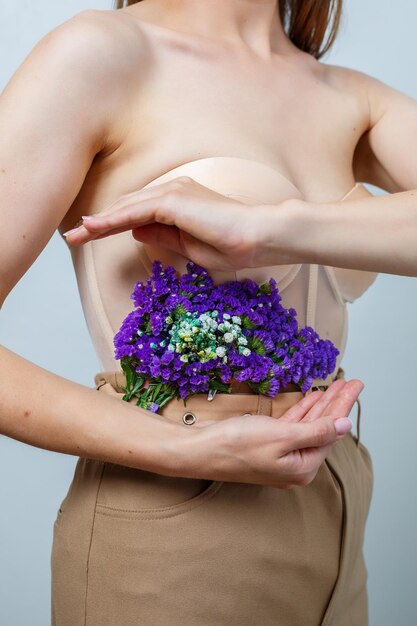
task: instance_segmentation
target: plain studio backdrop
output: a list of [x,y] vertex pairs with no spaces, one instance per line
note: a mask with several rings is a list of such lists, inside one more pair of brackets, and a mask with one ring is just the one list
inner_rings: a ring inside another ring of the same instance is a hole
[[[375,479],[373,499],[367,525],[365,552],[369,575],[370,626],[412,626],[417,617],[417,546],[415,530],[417,520],[416,471],[417,410],[414,396],[417,380],[417,282],[415,278],[380,273],[376,281],[358,301],[348,306],[349,334],[343,364],[347,378],[360,378],[366,385],[361,395],[362,412],[361,437],[373,457]],[[72,477],[77,457],[46,451],[0,436],[0,623],[4,626],[46,626],[50,621],[50,556],[53,522]],[[8,297],[0,313],[0,343],[28,359],[58,374],[91,387],[94,375],[100,368],[89,337],[80,304],[69,252],[59,235],[55,234],[44,251]],[[341,31],[333,51],[323,61],[355,68],[372,75],[417,99],[415,32],[417,5],[407,0],[398,0],[395,6],[388,0],[346,0]],[[111,0],[44,0],[15,2],[11,0],[0,5],[0,85],[1,89],[37,41],[47,32],[79,11],[87,8],[112,9]],[[350,416],[356,418],[356,404]]]

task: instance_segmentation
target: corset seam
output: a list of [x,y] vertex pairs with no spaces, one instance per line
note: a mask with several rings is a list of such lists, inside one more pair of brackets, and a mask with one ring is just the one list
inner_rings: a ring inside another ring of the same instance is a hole
[[113,339],[114,333],[109,318],[105,309],[98,281],[93,248],[93,241],[84,244],[83,251],[83,258],[86,274],[87,282],[89,289],[91,301],[96,314],[96,318],[98,322],[105,341],[112,354],[114,352],[113,345]]

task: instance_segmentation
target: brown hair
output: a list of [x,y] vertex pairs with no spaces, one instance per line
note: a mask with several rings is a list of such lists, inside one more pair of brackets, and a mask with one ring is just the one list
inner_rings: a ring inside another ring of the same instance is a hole
[[[338,32],[342,12],[343,0],[277,0],[282,23],[289,39],[300,49],[310,54],[318,59],[324,55],[333,44]],[[134,4],[142,0],[115,0],[115,8],[120,9]]]

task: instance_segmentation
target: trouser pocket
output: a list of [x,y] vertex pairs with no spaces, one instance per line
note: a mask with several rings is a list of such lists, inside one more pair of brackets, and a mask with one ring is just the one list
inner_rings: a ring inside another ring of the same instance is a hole
[[[263,626],[318,626],[338,575],[343,510],[340,489],[327,466],[323,464],[313,482],[305,487],[283,490],[267,486],[228,482],[184,483],[169,505],[166,491],[171,483],[175,495],[175,481],[161,481],[159,477],[108,469],[104,474],[98,496],[89,558],[86,614],[87,626],[123,624],[151,624],[155,626],[252,626],[259,624]],[[147,496],[147,479],[156,492]]]
[[109,463],[105,463],[103,474],[97,497],[97,510],[123,516],[124,512],[131,517],[137,516],[143,519],[147,517],[153,519],[160,514],[162,517],[191,510],[195,506],[199,506],[221,488],[222,482],[213,480],[166,476],[156,473]]

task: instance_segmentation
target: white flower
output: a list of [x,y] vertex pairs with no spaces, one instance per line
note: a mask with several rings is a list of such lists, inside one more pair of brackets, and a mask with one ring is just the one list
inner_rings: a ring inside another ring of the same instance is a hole
[[241,345],[247,345],[247,341],[246,337],[242,336],[238,338],[238,344]]
[[236,324],[240,325],[241,324],[241,320],[240,316],[238,316],[234,315],[233,317],[232,315],[232,321]]
[[245,356],[249,356],[251,354],[251,350],[247,348],[245,348],[242,350],[242,354]]
[[204,328],[217,328],[217,322],[210,317],[204,313],[200,317],[200,319],[203,323]]
[[226,343],[230,343],[234,341],[233,340],[234,338],[232,333],[228,332],[229,333],[225,333],[223,338]]
[[225,356],[226,354],[226,348],[222,346],[220,346],[216,348],[216,355],[221,358]]
[[229,320],[231,316],[229,315],[231,314],[224,313],[223,315],[223,319],[228,320]]

